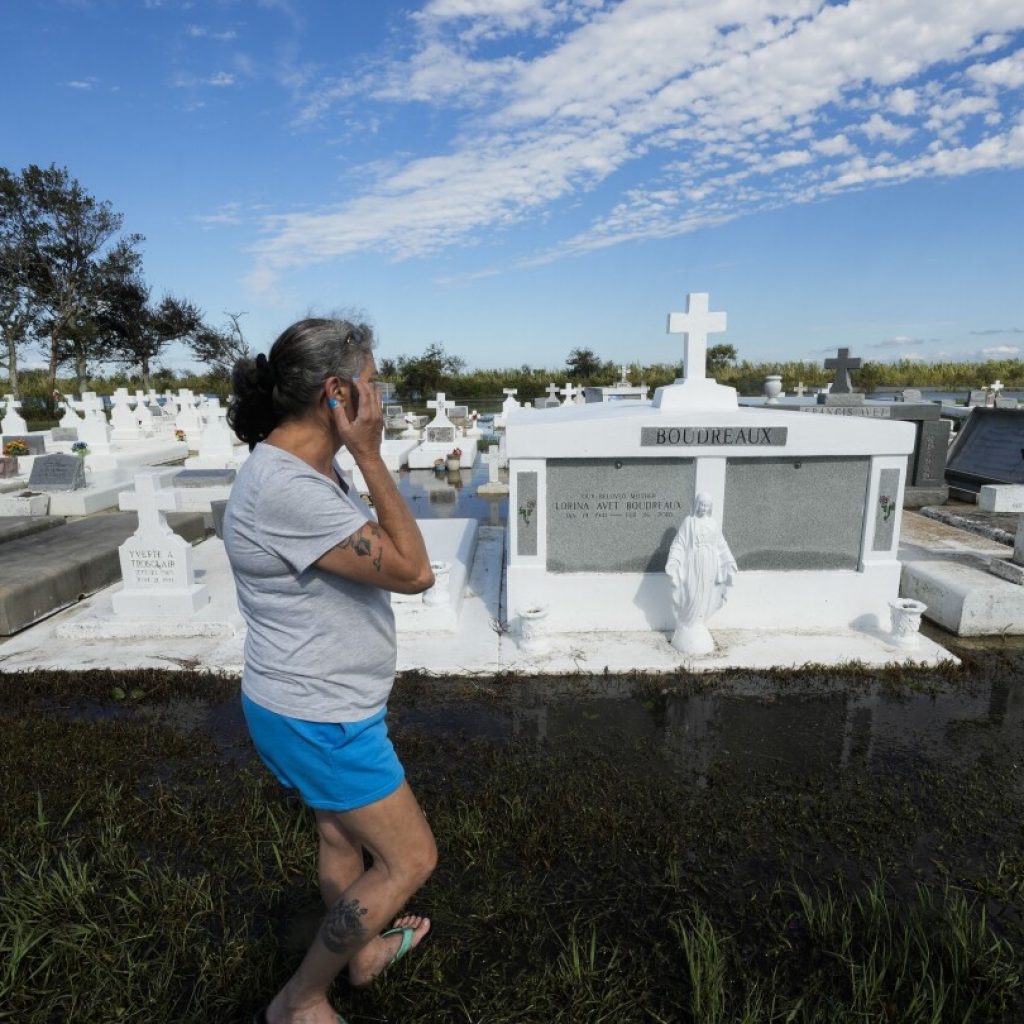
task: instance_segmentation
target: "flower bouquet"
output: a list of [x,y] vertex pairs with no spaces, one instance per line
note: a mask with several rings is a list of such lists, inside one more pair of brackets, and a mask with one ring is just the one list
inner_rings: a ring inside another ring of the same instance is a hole
[[186,432],[181,429],[176,429],[174,433],[176,441],[182,442],[186,442]]
[[3,455],[16,458],[29,455],[29,449],[26,443],[20,440],[16,439],[7,443],[3,449]]
[[89,453],[88,443],[82,441],[77,441],[72,444],[71,449],[72,453],[83,459]]

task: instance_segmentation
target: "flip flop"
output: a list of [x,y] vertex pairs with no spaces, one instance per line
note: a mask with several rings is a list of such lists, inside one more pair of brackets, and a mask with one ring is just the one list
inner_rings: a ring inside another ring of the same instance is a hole
[[412,926],[402,926],[389,929],[379,934],[381,938],[386,938],[393,935],[402,934],[402,939],[399,948],[385,966],[381,973],[389,967],[401,960],[409,951],[412,947],[412,943],[416,928]]
[[[402,926],[392,928],[380,933],[379,938],[386,938],[393,935],[402,934],[402,939],[398,949],[375,977],[374,981],[381,977],[386,970],[405,956],[411,949],[416,928],[412,926]],[[351,985],[355,989],[360,990],[369,988],[372,982],[362,985]],[[424,941],[429,937],[430,933],[424,937]]]

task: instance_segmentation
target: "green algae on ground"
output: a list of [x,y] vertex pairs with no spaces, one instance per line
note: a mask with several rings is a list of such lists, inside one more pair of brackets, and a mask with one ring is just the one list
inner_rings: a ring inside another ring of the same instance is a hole
[[[355,993],[339,981],[334,1000],[352,1023],[709,1022],[1017,1021],[1024,1015],[1024,844],[1022,834],[1020,652],[967,650],[964,671],[729,673],[714,677],[493,681],[403,680],[392,698],[392,735],[439,840],[441,865],[414,905],[435,920],[432,940],[370,991]],[[279,789],[251,752],[238,711],[235,681],[181,672],[100,673],[0,676],[0,1021],[245,1022],[295,965],[319,915],[311,815]],[[113,687],[144,697],[117,700]]]

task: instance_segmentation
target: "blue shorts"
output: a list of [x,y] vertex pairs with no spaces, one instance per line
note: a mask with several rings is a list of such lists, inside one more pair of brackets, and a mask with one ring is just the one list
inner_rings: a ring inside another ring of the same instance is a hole
[[277,714],[254,702],[242,693],[242,707],[252,739],[262,760],[284,786],[296,790],[307,805],[315,809],[344,812],[368,805],[393,793],[404,779],[404,770],[389,739],[385,720],[386,708],[369,718],[354,723],[326,723],[306,721]]

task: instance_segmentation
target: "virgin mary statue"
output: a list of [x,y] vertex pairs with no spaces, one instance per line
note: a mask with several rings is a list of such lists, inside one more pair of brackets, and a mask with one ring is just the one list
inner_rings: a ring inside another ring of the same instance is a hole
[[673,602],[677,625],[671,642],[673,647],[685,654],[700,655],[713,652],[714,642],[705,623],[726,601],[728,588],[733,584],[738,568],[727,543],[712,515],[712,501],[709,494],[702,492],[695,496],[691,514],[684,519],[670,548],[665,570],[671,581]]

